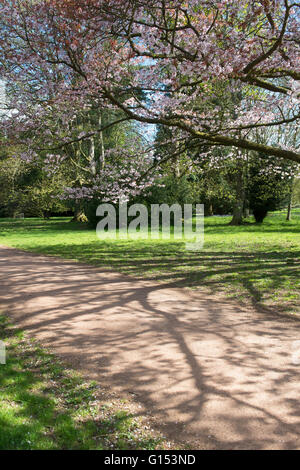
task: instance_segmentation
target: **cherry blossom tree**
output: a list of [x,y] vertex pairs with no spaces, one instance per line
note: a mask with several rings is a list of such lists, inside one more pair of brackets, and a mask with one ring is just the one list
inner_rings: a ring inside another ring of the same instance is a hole
[[[7,107],[14,110],[1,123],[4,135],[20,139],[26,147],[28,158],[32,159],[38,150],[60,155],[68,146],[96,135],[105,128],[97,125],[87,133],[70,132],[70,124],[75,118],[77,110],[92,105],[123,114],[105,125],[107,129],[120,120],[170,127],[177,140],[205,148],[219,146],[259,152],[274,158],[280,158],[300,163],[300,155],[298,149],[272,141],[263,144],[256,139],[253,130],[275,129],[285,124],[299,122],[299,12],[300,4],[292,0],[224,0],[220,1],[192,0],[184,2],[176,0],[64,0],[3,0],[0,9],[0,75],[7,85]],[[127,154],[132,159],[132,149]]]

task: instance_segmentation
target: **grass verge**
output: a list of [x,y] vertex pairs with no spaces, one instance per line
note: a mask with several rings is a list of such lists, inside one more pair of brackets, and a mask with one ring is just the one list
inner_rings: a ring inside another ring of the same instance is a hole
[[93,450],[158,449],[174,448],[162,435],[150,428],[147,418],[132,412],[133,405],[127,400],[122,399],[102,389],[94,382],[86,382],[80,374],[69,368],[57,357],[31,339],[22,331],[11,324],[6,316],[0,315],[0,340],[5,343],[7,352],[7,364],[0,364],[0,450],[7,450],[86,449]]

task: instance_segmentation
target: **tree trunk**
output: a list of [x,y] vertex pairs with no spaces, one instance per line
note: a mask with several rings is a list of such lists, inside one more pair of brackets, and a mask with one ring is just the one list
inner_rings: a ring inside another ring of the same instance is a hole
[[50,218],[50,211],[48,210],[43,210],[43,217],[45,220],[49,220]]
[[[100,154],[99,158],[100,162],[100,167],[101,171],[104,167],[105,165],[105,153],[104,144],[103,133],[101,130],[99,137]],[[100,112],[99,121],[99,128],[103,127],[102,126],[102,116]]]
[[250,216],[250,209],[247,207],[245,207],[244,210],[244,218],[249,218]]
[[87,222],[87,218],[84,212],[84,211],[79,204],[76,204],[74,211],[74,215],[71,221],[72,222]]
[[237,171],[236,186],[236,200],[234,206],[232,219],[229,225],[237,226],[242,224],[243,219],[244,205],[246,193],[245,194],[245,189],[244,174],[242,164],[241,162],[240,166]]
[[95,155],[95,144],[94,137],[92,137],[89,139],[90,143],[89,154],[91,173],[94,175],[96,175],[97,170],[96,166]]
[[288,208],[286,220],[289,221],[290,221],[292,217],[291,216],[292,209],[292,205],[291,201],[289,201],[288,206]]
[[229,225],[238,226],[236,225],[241,225],[243,220],[243,200],[241,199],[237,199],[234,207],[232,220],[231,221]]
[[293,185],[292,183],[290,193],[289,195],[288,208],[286,220],[289,221],[292,219],[292,207],[293,191]]

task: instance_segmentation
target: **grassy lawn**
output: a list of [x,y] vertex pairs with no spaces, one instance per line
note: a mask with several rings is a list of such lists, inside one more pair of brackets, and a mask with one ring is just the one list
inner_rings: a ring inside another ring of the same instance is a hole
[[121,399],[103,390],[95,383],[84,381],[83,377],[68,368],[54,355],[40,347],[38,343],[28,338],[24,333],[8,323],[7,317],[0,315],[0,340],[5,341],[7,352],[7,364],[0,364],[0,450],[87,449],[161,449],[170,448],[171,444],[151,429],[145,418],[137,417],[130,411],[131,405],[127,400]]
[[67,218],[58,218],[47,221],[36,219],[17,220],[9,219],[0,219],[0,244],[6,245],[36,252],[59,256],[100,266],[107,266],[132,275],[194,288],[203,288],[212,292],[222,291],[230,297],[274,308],[278,311],[299,312],[300,286],[300,209],[293,214],[293,221],[285,222],[285,213],[271,213],[262,225],[256,225],[250,220],[244,226],[234,227],[228,225],[229,217],[210,217],[205,219],[205,246],[200,252],[185,251],[185,244],[180,241],[152,240],[98,240],[94,230],[90,230],[83,224],[70,223]]

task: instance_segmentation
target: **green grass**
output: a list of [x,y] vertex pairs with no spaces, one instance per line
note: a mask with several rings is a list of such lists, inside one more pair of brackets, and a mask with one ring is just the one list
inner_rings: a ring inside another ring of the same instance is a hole
[[172,446],[156,432],[149,430],[148,422],[143,418],[130,411],[132,405],[126,400],[118,398],[101,389],[95,382],[86,382],[82,376],[67,367],[57,357],[41,347],[38,343],[30,339],[21,331],[9,323],[7,317],[0,315],[0,340],[4,341],[7,351],[7,364],[0,364],[0,450],[87,449],[91,450],[116,449],[152,449],[170,447]]
[[226,217],[210,217],[205,219],[205,246],[200,252],[190,252],[185,250],[185,244],[180,241],[156,240],[98,240],[94,230],[90,230],[83,224],[70,223],[67,218],[59,218],[48,221],[37,219],[16,220],[10,219],[0,219],[0,244],[11,246],[40,253],[44,253],[104,267],[110,267],[134,276],[148,278],[178,286],[184,286],[203,289],[212,292],[222,291],[227,295],[240,301],[250,301],[256,305],[271,307],[279,312],[299,313],[300,285],[300,210],[294,212],[293,221],[285,222],[285,214],[279,212],[270,215],[261,226],[250,220],[245,225],[234,227],[227,225],[230,219]]

